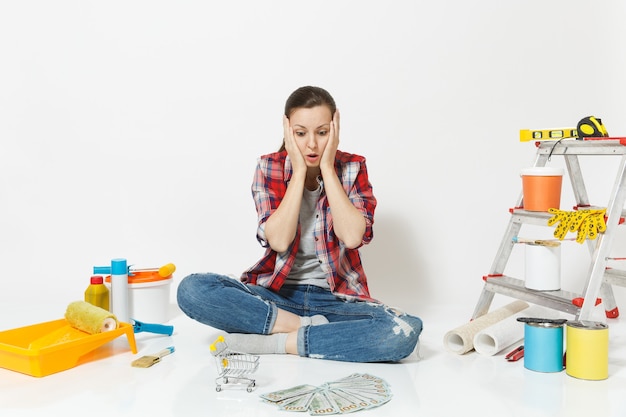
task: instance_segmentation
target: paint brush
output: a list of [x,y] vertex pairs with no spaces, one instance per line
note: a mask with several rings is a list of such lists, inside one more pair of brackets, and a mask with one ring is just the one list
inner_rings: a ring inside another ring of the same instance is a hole
[[171,346],[164,349],[156,354],[152,355],[147,355],[137,359],[132,362],[130,366],[141,368],[147,368],[161,361],[162,358],[174,352],[175,350],[174,346]]
[[543,240],[538,240],[521,238],[516,236],[516,237],[511,238],[514,243],[524,243],[550,247],[557,247],[561,245],[560,241],[556,240],[549,239]]

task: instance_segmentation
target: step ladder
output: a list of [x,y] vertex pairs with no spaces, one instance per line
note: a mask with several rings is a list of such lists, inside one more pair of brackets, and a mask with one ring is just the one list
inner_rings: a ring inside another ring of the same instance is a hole
[[524,280],[504,275],[504,271],[515,244],[514,239],[519,233],[524,224],[545,226],[552,213],[528,211],[523,209],[523,197],[522,192],[514,208],[510,209],[511,215],[508,225],[488,275],[483,277],[484,285],[473,314],[472,320],[487,313],[496,293],[575,315],[576,320],[590,320],[594,308],[598,300],[602,301],[607,317],[614,318],[619,315],[611,285],[626,286],[626,272],[612,268],[607,268],[607,262],[617,228],[625,219],[624,205],[626,198],[626,138],[586,138],[536,142],[537,150],[534,166],[543,167],[553,156],[563,156],[576,202],[574,209],[586,209],[599,208],[590,205],[579,161],[579,156],[588,155],[621,158],[605,214],[606,230],[595,239],[586,241],[591,255],[591,262],[584,287],[580,293],[565,291],[539,291],[525,288]]

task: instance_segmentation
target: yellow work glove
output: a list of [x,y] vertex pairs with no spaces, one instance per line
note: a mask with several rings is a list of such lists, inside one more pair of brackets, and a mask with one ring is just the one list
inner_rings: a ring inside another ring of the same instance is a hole
[[606,209],[595,209],[579,210],[571,212],[550,208],[548,211],[554,215],[547,222],[549,227],[559,222],[554,232],[554,236],[560,240],[563,240],[568,232],[577,232],[576,242],[582,243],[588,238],[592,240],[596,238],[598,234],[606,230],[606,226],[604,216]]
[[579,243],[583,243],[586,238],[593,240],[597,238],[598,233],[604,232],[606,230],[606,226],[604,216],[606,209],[600,210],[585,210],[589,212],[589,213],[584,219],[578,229],[578,234],[576,240]]
[[552,226],[558,222],[559,223],[555,229],[554,233],[554,237],[560,240],[563,240],[570,229],[570,225],[572,222],[574,213],[560,210],[555,208],[550,208],[547,212],[554,214],[547,222],[548,226]]

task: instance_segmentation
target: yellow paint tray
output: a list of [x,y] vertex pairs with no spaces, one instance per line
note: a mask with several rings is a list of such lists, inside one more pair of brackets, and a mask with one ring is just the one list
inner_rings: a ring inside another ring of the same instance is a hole
[[131,349],[135,355],[137,351],[133,326],[127,323],[120,322],[117,329],[101,333],[91,334],[72,328],[65,319],[61,319],[0,332],[0,367],[37,377],[45,376],[72,368],[79,364],[83,357],[97,348],[109,342],[125,333]]

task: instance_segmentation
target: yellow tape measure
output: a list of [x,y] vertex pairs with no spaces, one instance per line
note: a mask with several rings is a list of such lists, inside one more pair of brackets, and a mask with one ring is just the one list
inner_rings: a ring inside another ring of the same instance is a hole
[[576,128],[541,129],[526,129],[520,130],[520,141],[525,142],[535,140],[558,140],[568,138],[601,137],[609,137],[608,133],[600,118],[589,116],[580,120]]
[[600,118],[589,116],[582,119],[579,122],[577,126],[577,130],[580,137],[609,137],[608,133]]

